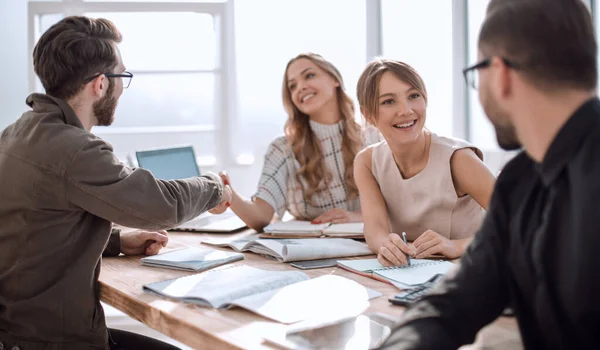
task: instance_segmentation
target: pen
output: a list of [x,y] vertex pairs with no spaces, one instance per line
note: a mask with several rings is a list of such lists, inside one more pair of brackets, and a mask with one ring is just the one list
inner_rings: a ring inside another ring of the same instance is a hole
[[[411,259],[408,253],[405,253],[407,259],[408,265],[409,266],[411,266]],[[404,232],[402,232],[402,238],[405,244],[407,244],[406,235],[406,233]]]

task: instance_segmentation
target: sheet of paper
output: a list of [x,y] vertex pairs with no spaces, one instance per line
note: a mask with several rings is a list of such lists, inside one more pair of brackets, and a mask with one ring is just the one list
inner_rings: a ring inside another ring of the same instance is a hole
[[203,305],[209,305],[216,308],[222,307],[236,299],[270,290],[274,290],[297,282],[309,279],[307,275],[298,271],[270,271],[258,269],[242,265],[215,270],[171,280],[154,283],[144,286],[148,289],[165,296]]
[[276,321],[288,324],[311,319],[337,319],[356,316],[363,312],[369,305],[368,299],[383,295],[379,292],[370,290],[356,282],[343,277],[332,275],[327,275],[286,286],[277,290],[273,290],[245,297],[234,301],[231,306],[239,306]]
[[354,270],[362,272],[370,272],[374,270],[385,268],[385,266],[381,265],[377,259],[358,259],[356,260],[348,260],[338,261],[338,265],[342,265]]
[[421,284],[428,281],[437,274],[441,274],[443,275],[457,265],[447,261],[419,259],[413,259],[410,266],[402,266],[404,267],[377,270],[375,273],[394,282],[398,282],[400,287],[403,285],[411,286]]

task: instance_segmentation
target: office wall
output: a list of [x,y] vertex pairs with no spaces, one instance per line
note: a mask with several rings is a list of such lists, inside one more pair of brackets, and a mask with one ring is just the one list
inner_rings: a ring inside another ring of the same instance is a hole
[[25,99],[28,95],[27,76],[27,61],[28,57],[27,40],[27,0],[0,0],[0,96],[0,129],[2,129],[19,117],[22,112],[26,110]]

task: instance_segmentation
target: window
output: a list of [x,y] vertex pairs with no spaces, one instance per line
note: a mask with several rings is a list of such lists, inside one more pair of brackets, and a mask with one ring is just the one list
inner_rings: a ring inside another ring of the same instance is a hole
[[[470,130],[470,134],[471,142],[483,150],[498,150],[500,149],[497,143],[494,129],[484,113],[479,100],[478,93],[476,90],[469,88]],[[478,46],[477,44],[479,32],[484,19],[489,0],[468,0],[468,39],[469,65],[478,61]]]
[[415,68],[422,77],[428,92],[427,127],[434,132],[443,135],[452,135],[453,107],[452,61],[453,57],[452,48],[452,1],[440,1],[435,3],[435,10],[432,10],[432,1],[410,1],[382,0],[382,39],[384,56],[406,62]]
[[[115,114],[115,121],[110,128],[97,127],[92,130],[115,147],[115,153],[121,157],[139,150],[183,144],[193,144],[201,164],[213,164],[217,162],[218,144],[229,142],[228,130],[221,129],[221,120],[230,116],[223,109],[226,83],[223,74],[227,57],[219,51],[228,39],[219,34],[220,19],[224,18],[225,6],[220,2],[203,3],[195,2],[171,4],[159,2],[149,9],[149,3],[120,3],[116,1],[86,2],[79,0],[52,4],[32,3],[30,16],[37,18],[33,46],[45,30],[64,17],[64,13],[74,13],[96,18],[102,17],[113,21],[123,35],[123,41],[119,47],[125,65],[134,75],[130,88],[124,91]],[[220,163],[228,163],[226,151],[221,156]],[[38,80],[36,90],[42,90]]]
[[[477,38],[488,0],[457,0],[436,2],[436,10],[432,10],[430,1],[366,0],[229,0],[184,0],[171,2],[166,0],[70,0],[30,2],[30,46],[34,45],[40,34],[67,14],[86,14],[93,17],[107,17],[116,23],[125,38],[120,47],[126,67],[135,74],[130,88],[125,91],[119,103],[113,127],[93,130],[115,146],[115,153],[121,157],[136,150],[192,143],[202,164],[217,164],[216,170],[234,165],[255,163],[249,180],[254,188],[266,146],[282,132],[287,116],[283,107],[281,89],[285,66],[289,59],[302,52],[310,51],[321,54],[340,70],[349,94],[356,101],[356,82],[366,63],[367,55],[377,54],[411,63],[423,77],[429,93],[427,127],[441,135],[468,134],[471,142],[485,151],[498,152],[494,130],[481,109],[476,91],[467,91],[468,97],[455,98],[457,80],[463,77],[456,70],[468,51],[469,64],[477,60]],[[31,70],[30,87],[35,90],[37,80]],[[598,13],[598,1],[587,2]],[[362,119],[357,108],[357,119]]]
[[245,1],[235,1],[234,15],[235,21],[237,86],[239,113],[239,121],[236,126],[237,132],[234,140],[234,149],[247,163],[256,156],[261,164],[263,155],[269,143],[277,136],[283,134],[283,126],[287,118],[282,101],[282,84],[286,62],[300,53],[309,51],[320,54],[330,61],[340,70],[347,90],[351,97],[356,100],[356,82],[366,63],[366,28],[365,1],[331,0],[296,0],[292,1],[270,0],[259,0]]

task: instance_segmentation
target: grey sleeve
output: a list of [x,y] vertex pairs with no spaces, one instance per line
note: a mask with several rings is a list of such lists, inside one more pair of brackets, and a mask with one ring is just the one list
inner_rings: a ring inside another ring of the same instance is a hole
[[82,209],[107,220],[124,226],[150,230],[169,229],[177,226],[216,206],[221,199],[223,188],[222,182],[215,176],[211,175],[179,180],[166,181],[157,179],[148,171],[142,168],[132,169],[125,166],[114,156],[111,146],[99,139],[85,143],[74,156],[65,174],[67,200]]

